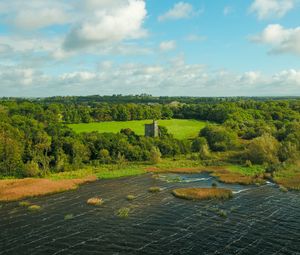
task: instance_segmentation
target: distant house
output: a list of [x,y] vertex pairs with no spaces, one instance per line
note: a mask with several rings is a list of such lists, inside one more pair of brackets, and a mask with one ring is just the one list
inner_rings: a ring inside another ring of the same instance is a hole
[[145,124],[145,136],[148,137],[158,137],[159,135],[159,130],[157,121],[154,120],[153,123],[149,124]]

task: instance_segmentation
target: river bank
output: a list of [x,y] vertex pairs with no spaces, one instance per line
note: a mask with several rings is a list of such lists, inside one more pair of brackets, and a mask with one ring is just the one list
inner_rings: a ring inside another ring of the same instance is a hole
[[[4,202],[19,200],[26,198],[51,194],[75,189],[80,185],[100,179],[112,179],[116,178],[141,175],[147,173],[151,173],[154,175],[164,173],[191,174],[207,172],[211,175],[217,178],[221,182],[228,184],[253,185],[260,185],[265,183],[271,176],[264,173],[264,168],[255,166],[253,167],[245,167],[236,165],[218,166],[201,166],[198,161],[186,160],[164,160],[155,165],[143,163],[128,163],[120,165],[104,165],[100,167],[90,167],[80,170],[51,174],[42,178],[13,179],[5,180],[0,180],[0,201]],[[289,189],[296,189],[299,184],[298,180],[291,173],[287,176],[281,174],[281,176],[274,178],[275,182]]]

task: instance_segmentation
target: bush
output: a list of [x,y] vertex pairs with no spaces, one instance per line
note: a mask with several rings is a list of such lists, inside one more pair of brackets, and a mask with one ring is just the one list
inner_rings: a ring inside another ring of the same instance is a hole
[[250,160],[246,160],[245,162],[245,166],[248,167],[252,167],[252,162]]
[[152,164],[156,164],[160,162],[161,160],[161,153],[159,149],[160,148],[154,147],[153,146],[150,152],[150,161]]
[[228,150],[233,149],[237,146],[237,134],[231,130],[221,126],[211,125],[209,125],[200,131],[200,136],[205,137],[208,143],[211,150],[216,151],[224,151]]
[[22,172],[24,177],[35,177],[39,176],[40,172],[40,171],[39,167],[37,163],[33,161],[29,161],[31,162],[28,162],[24,165],[23,172]]
[[278,159],[277,156],[279,148],[279,142],[272,136],[268,134],[263,135],[263,136],[253,139],[249,145],[247,151],[246,156],[248,160],[255,164],[263,164],[265,163],[270,164],[274,164],[278,163]]

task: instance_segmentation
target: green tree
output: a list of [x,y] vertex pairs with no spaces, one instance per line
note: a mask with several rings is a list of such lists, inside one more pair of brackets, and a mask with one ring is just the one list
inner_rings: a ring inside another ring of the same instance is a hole
[[264,134],[263,136],[253,139],[250,143],[247,150],[247,159],[251,161],[252,163],[257,164],[262,164],[266,163],[271,164],[275,164],[279,161],[277,156],[278,154],[279,147],[279,143],[274,137],[269,134]]

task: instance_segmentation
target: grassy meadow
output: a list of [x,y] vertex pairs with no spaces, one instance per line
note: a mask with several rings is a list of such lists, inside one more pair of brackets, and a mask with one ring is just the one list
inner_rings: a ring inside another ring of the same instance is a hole
[[[97,131],[101,133],[108,133],[106,132],[116,133],[120,132],[121,129],[128,128],[132,129],[136,134],[140,135],[144,135],[144,125],[152,122],[152,120],[141,120],[139,121],[116,121],[106,122],[88,123],[72,124],[68,125],[76,132],[79,133]],[[200,130],[206,126],[207,122],[192,120],[172,119],[170,120],[159,120],[158,124],[167,128],[169,133],[173,134],[175,138],[180,139],[184,139],[193,138],[197,136]]]

